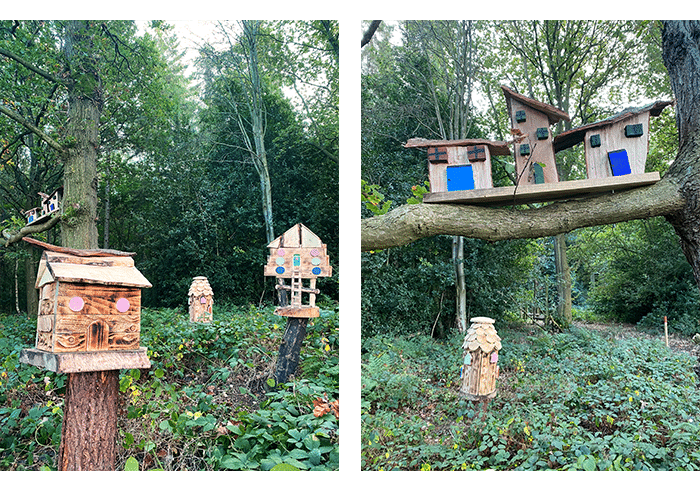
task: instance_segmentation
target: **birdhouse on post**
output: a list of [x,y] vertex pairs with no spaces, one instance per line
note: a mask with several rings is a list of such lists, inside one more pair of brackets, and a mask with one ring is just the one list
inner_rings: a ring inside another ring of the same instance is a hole
[[550,105],[524,96],[507,87],[502,85],[502,90],[505,96],[513,134],[515,138],[514,151],[517,185],[555,183],[559,181],[555,162],[553,140],[550,126],[562,120],[570,121],[570,117],[565,111]]
[[78,250],[59,247],[28,238],[23,240],[44,248],[37,272],[36,286],[40,291],[35,349],[24,349],[20,361],[61,373],[110,370],[125,368],[150,368],[145,348],[140,348],[140,328],[141,288],[150,287],[150,282],[135,268],[131,253],[108,250]]
[[[316,278],[321,277],[328,277],[332,275],[332,271],[326,249],[320,238],[302,224],[297,224],[269,244],[270,254],[268,261],[264,269],[264,276],[272,276],[284,280],[290,280],[289,284],[278,284],[275,288],[289,291],[291,296],[288,305],[278,307],[274,313],[281,316],[304,318],[319,317],[319,310],[315,305],[316,294],[320,293],[316,286]],[[302,299],[304,294],[309,294],[308,303],[304,303]],[[304,280],[308,280],[308,286],[304,286]]]
[[507,143],[500,141],[491,141],[484,139],[438,140],[428,140],[420,138],[412,138],[405,144],[405,148],[427,148],[428,166],[431,193],[471,190],[488,189],[493,187],[491,157],[496,156],[507,156],[511,154]]
[[567,149],[583,141],[584,147],[588,179],[601,179],[626,175],[644,175],[649,142],[649,116],[659,116],[664,109],[674,101],[658,101],[645,107],[627,109],[607,119],[575,128],[558,135],[554,141],[555,152]]
[[212,321],[213,292],[207,278],[203,276],[199,276],[194,278],[188,293],[189,313],[191,322],[201,322],[208,323]]
[[467,399],[486,402],[496,396],[496,382],[499,374],[498,359],[498,354],[501,348],[501,341],[494,327],[495,320],[485,317],[476,317],[470,319],[471,325],[466,334],[463,344],[463,353],[464,357],[461,378],[460,394]]

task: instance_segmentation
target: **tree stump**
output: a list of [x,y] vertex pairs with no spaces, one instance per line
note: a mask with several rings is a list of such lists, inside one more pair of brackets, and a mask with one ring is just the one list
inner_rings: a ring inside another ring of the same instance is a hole
[[67,373],[67,387],[61,441],[58,458],[58,469],[62,471],[108,471],[115,470],[116,456],[117,417],[119,382],[119,370],[76,373]]

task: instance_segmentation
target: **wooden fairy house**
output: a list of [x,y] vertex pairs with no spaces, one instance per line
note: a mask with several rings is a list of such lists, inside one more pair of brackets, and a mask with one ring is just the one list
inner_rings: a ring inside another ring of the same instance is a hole
[[[316,279],[320,277],[328,277],[332,275],[332,271],[326,249],[320,238],[302,224],[297,224],[269,244],[270,256],[264,268],[264,276],[273,276],[281,280],[285,284],[279,284],[275,287],[290,292],[289,305],[277,307],[275,313],[281,316],[307,318],[319,316],[319,310],[315,305],[316,295],[321,292],[316,288]],[[308,303],[304,304],[302,298],[304,294],[308,294]],[[304,286],[304,280],[308,281],[308,286]],[[285,280],[290,280],[288,285]]]
[[36,224],[47,220],[51,215],[60,211],[63,192],[63,188],[59,187],[49,195],[42,193],[38,193],[42,199],[40,206],[26,211],[24,214],[28,225]]
[[512,129],[515,140],[514,151],[517,185],[554,183],[559,181],[554,154],[553,138],[550,126],[555,124],[562,120],[569,121],[570,117],[566,112],[549,104],[543,103],[520,94],[502,84],[502,90],[505,96]]
[[463,344],[463,353],[464,357],[461,376],[460,394],[469,400],[486,401],[495,397],[497,391],[496,384],[499,375],[498,358],[501,347],[501,342],[494,326],[495,320],[485,317],[475,317],[470,320],[471,324],[465,336]]
[[588,179],[602,179],[615,176],[644,174],[649,142],[649,116],[657,117],[668,106],[674,101],[658,101],[645,107],[627,109],[607,119],[575,128],[558,135],[554,141],[555,152],[567,149],[583,141]]
[[511,154],[509,146],[506,142],[481,139],[441,140],[428,140],[420,138],[412,138],[404,146],[408,148],[423,148],[427,150],[429,176],[431,193],[486,189],[493,188],[491,156],[507,156]]
[[201,322],[208,323],[212,321],[213,293],[212,289],[206,277],[202,276],[194,277],[188,293],[189,312],[190,322]]
[[151,283],[135,268],[131,253],[108,250],[80,250],[58,247],[31,240],[30,242],[45,247],[38,267],[36,285],[40,292],[36,340],[36,349],[53,353],[62,352],[80,352],[134,350],[139,348],[140,332],[141,288],[150,287]]

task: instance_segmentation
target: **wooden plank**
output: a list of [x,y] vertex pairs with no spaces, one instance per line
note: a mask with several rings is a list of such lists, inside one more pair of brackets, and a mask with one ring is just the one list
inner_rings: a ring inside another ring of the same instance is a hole
[[[114,286],[86,285],[71,283],[60,283],[59,288],[60,292],[56,299],[57,312],[59,316],[65,316],[78,314],[83,315],[99,315],[134,316],[133,320],[138,321],[141,307],[141,290],[137,288],[127,288]],[[82,302],[82,308],[78,311],[74,311],[71,307],[71,300],[78,296]]]
[[526,185],[514,186],[497,187],[490,189],[479,189],[467,191],[432,193],[425,194],[423,201],[427,203],[459,203],[489,206],[500,206],[514,203],[519,204],[557,200],[590,194],[624,190],[653,184],[661,180],[658,171],[636,175],[632,174],[618,177],[612,177],[601,179],[588,179],[545,184]]
[[100,256],[132,256],[136,253],[130,252],[126,252],[109,249],[75,249],[57,246],[28,237],[23,237],[22,240],[33,245],[38,246],[47,250],[79,256],[93,257]]
[[125,369],[147,369],[151,367],[150,361],[147,356],[147,348],[132,350],[86,352],[52,353],[33,348],[21,350],[19,362],[43,368],[56,373],[72,373],[102,371]]
[[297,318],[310,318],[319,317],[320,313],[320,309],[316,307],[306,306],[288,306],[284,307],[280,307],[276,308],[275,315]]

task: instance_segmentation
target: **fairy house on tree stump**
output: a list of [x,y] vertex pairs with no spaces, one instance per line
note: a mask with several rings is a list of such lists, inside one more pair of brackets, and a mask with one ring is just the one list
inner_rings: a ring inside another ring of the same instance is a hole
[[190,322],[200,322],[207,323],[212,322],[213,292],[207,278],[203,276],[199,276],[194,278],[188,293],[189,312]]
[[659,101],[643,107],[627,109],[607,119],[572,129],[558,135],[554,140],[555,153],[583,142],[584,146],[587,175],[589,179],[602,179],[626,175],[643,175],[649,146],[649,116],[658,117],[665,108],[673,103],[673,101]]
[[[82,250],[59,247],[28,238],[23,240],[44,248],[37,272],[36,286],[40,291],[35,349],[23,349],[20,361],[39,366],[61,373],[128,368],[150,367],[144,348],[140,347],[141,288],[151,287],[151,283],[135,268],[131,253],[106,249]],[[72,357],[68,355],[88,353],[100,355],[88,357]]]
[[[326,249],[320,238],[302,224],[297,224],[269,244],[270,256],[264,270],[264,276],[272,276],[282,280],[290,280],[288,284],[277,284],[276,288],[290,292],[289,305],[277,307],[275,313],[281,316],[304,318],[319,317],[319,310],[315,305],[316,295],[321,292],[316,288],[316,278],[321,277],[328,277],[332,275],[332,271]],[[302,298],[304,294],[308,294],[308,303],[304,304]],[[304,286],[304,280],[308,280],[308,286]]]
[[498,355],[501,348],[501,341],[493,325],[495,320],[484,317],[476,317],[470,319],[471,325],[465,336],[463,347],[464,360],[462,370],[462,379],[460,389],[460,394],[470,400],[486,401],[496,396],[496,382],[499,376]]

